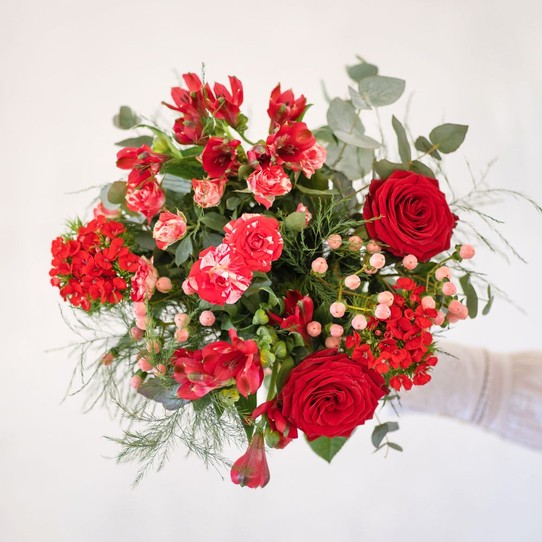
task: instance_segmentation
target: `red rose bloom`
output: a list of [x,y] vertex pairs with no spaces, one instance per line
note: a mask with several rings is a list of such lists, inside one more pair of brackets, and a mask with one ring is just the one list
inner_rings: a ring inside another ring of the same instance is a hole
[[339,353],[334,349],[326,349],[311,354],[289,373],[288,379],[281,392],[282,414],[294,425],[304,432],[309,440],[313,440],[321,436],[332,437],[342,436],[349,437],[355,428],[372,418],[379,401],[387,392],[383,379],[377,372],[351,360],[345,353]]
[[411,253],[421,261],[427,261],[437,254],[449,249],[452,232],[458,219],[450,210],[444,194],[440,191],[438,181],[416,173],[398,170],[385,180],[376,179],[371,182],[363,211],[364,220],[377,219],[365,224],[369,235],[387,245],[389,252],[400,257]]
[[252,271],[267,272],[271,270],[271,263],[279,258],[282,253],[283,241],[279,231],[280,225],[276,219],[257,214],[244,213],[239,219],[229,222],[224,228],[225,234],[224,243],[230,246],[245,262]]

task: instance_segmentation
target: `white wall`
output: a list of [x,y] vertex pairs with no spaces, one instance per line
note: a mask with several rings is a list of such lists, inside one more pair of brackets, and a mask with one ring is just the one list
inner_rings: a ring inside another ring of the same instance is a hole
[[[462,162],[467,156],[476,172],[498,155],[491,177],[492,185],[527,191],[542,202],[540,154],[542,149],[542,6],[537,0],[357,1],[194,2],[125,0],[84,2],[3,0],[0,4],[0,142],[3,185],[1,203],[3,377],[0,396],[0,539],[11,542],[79,542],[139,540],[289,540],[378,541],[390,537],[406,541],[538,540],[542,520],[538,511],[542,495],[542,455],[452,421],[404,415],[399,439],[406,452],[384,457],[371,455],[370,431],[359,431],[330,467],[311,455],[301,441],[271,455],[272,482],[262,492],[238,488],[179,452],[161,474],[151,476],[136,490],[129,489],[136,467],[114,465],[115,446],[100,437],[117,433],[117,426],[102,409],[83,416],[80,396],[59,405],[74,362],[60,352],[44,352],[74,340],[59,316],[57,292],[48,285],[49,243],[61,231],[65,219],[84,210],[92,193],[66,194],[116,178],[113,142],[123,137],[109,122],[119,104],[126,103],[143,112],[155,113],[181,71],[198,71],[202,60],[212,81],[234,73],[245,83],[246,110],[263,131],[268,93],[278,80],[318,103],[306,119],[314,127],[325,118],[319,83],[323,79],[331,93],[342,93],[347,81],[343,68],[358,53],[381,67],[382,73],[407,79],[408,93],[414,93],[409,124],[415,132],[426,132],[442,120],[471,124],[465,147],[449,163],[455,182],[465,184],[467,176]],[[541,347],[539,307],[542,303],[540,284],[542,216],[511,199],[493,210],[506,220],[506,233],[530,263],[506,263],[482,253],[476,260],[527,311],[525,315],[500,302],[489,317],[463,324],[449,337],[501,351]],[[392,111],[403,114],[405,99]]]

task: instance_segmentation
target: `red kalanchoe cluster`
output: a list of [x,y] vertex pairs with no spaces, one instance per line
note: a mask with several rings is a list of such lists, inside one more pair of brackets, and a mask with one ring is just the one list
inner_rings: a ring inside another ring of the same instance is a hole
[[235,329],[230,329],[229,333],[231,342],[219,341],[207,345],[202,350],[192,351],[180,349],[173,354],[174,372],[173,377],[180,385],[177,392],[178,396],[184,399],[191,400],[199,399],[213,390],[235,384],[240,394],[245,397],[256,392],[259,388],[263,380],[263,370],[261,366],[258,347],[254,340],[244,340],[238,337]]
[[129,290],[129,278],[138,268],[139,258],[129,250],[122,235],[126,228],[119,222],[109,221],[101,215],[84,226],[79,227],[75,239],[59,237],[52,242],[52,256],[51,283],[59,288],[61,296],[75,306],[88,311],[96,304],[115,304],[121,301]]

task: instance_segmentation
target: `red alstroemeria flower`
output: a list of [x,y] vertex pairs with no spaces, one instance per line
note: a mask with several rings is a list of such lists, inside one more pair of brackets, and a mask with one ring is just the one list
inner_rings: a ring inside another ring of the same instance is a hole
[[236,149],[241,143],[238,139],[229,141],[218,137],[211,137],[208,141],[203,151],[201,156],[203,168],[211,178],[219,178],[224,176],[228,173],[232,173],[235,169],[237,156]]
[[314,301],[308,296],[303,296],[296,290],[289,290],[284,299],[285,304],[284,317],[269,312],[268,316],[273,323],[288,331],[300,333],[307,342],[310,339],[306,329],[308,323],[312,321],[314,310]]
[[298,437],[298,431],[296,426],[294,425],[284,417],[276,400],[264,402],[254,410],[252,414],[252,418],[255,419],[262,415],[266,416],[268,425],[270,430],[277,439],[276,445],[269,445],[271,446],[280,449],[284,448],[293,440]]
[[274,133],[268,136],[267,141],[267,145],[270,153],[278,165],[286,164],[293,170],[298,172],[301,168],[300,161],[306,157],[305,152],[313,147],[317,140],[304,122],[297,122],[292,124],[284,124]]
[[245,454],[238,459],[231,468],[231,480],[242,487],[246,486],[252,488],[263,487],[270,481],[270,474],[266,458],[264,437],[260,432],[256,432],[253,437]]
[[229,76],[231,92],[223,85],[219,83],[215,83],[213,87],[214,93],[208,92],[207,99],[208,107],[216,118],[224,120],[233,128],[237,127],[239,120],[240,110],[243,100],[243,87],[241,81],[234,76]]
[[296,99],[291,89],[281,92],[281,86],[280,83],[272,90],[269,105],[267,112],[272,122],[280,125],[289,122],[297,121],[303,112],[306,106],[306,98],[302,95]]
[[117,159],[116,166],[122,169],[131,169],[128,179],[128,186],[132,189],[138,188],[142,183],[150,177],[154,177],[160,170],[161,164],[169,159],[169,156],[153,152],[151,148],[145,144],[138,148],[128,147],[120,150],[117,154]]

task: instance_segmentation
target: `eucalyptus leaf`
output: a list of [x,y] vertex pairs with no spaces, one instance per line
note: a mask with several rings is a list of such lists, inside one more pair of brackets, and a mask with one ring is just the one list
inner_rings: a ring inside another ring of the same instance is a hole
[[467,274],[462,277],[459,280],[466,298],[466,302],[468,310],[469,318],[476,318],[478,311],[478,296],[476,291],[474,287],[470,281],[470,274]]
[[134,111],[129,107],[124,105],[120,107],[120,108],[118,113],[114,116],[113,121],[114,125],[118,128],[123,129],[130,129],[136,126],[140,121],[140,119]]
[[429,153],[432,157],[438,160],[441,160],[441,156],[428,139],[423,136],[421,136],[416,139],[415,144],[415,148],[420,151],[425,153]]
[[402,123],[394,116],[392,116],[392,125],[397,137],[398,143],[398,149],[400,157],[402,162],[406,163],[410,162],[412,158],[410,145],[407,138],[406,131]]
[[367,63],[363,62],[356,65],[346,67],[347,72],[351,79],[357,82],[361,81],[364,77],[375,76],[378,74],[378,70],[377,66]]
[[385,423],[375,426],[372,433],[371,440],[375,448],[379,448],[383,440],[389,432],[395,431],[399,429],[399,426],[397,422],[385,422]]
[[296,188],[298,191],[308,195],[317,196],[330,196],[339,193],[335,190],[331,189],[320,190],[309,188],[300,184],[296,184]]
[[176,250],[175,257],[175,263],[178,267],[183,263],[188,260],[193,253],[193,245],[190,237],[188,236],[181,241]]
[[228,220],[225,216],[215,212],[208,212],[199,220],[209,228],[216,231],[222,232],[225,225],[227,224]]
[[348,87],[349,92],[353,107],[359,110],[369,110],[372,108],[359,93],[359,92],[351,87]]
[[362,135],[365,132],[363,126],[357,112],[351,102],[343,100],[339,98],[334,98],[330,104],[327,114],[327,120],[329,128],[335,133],[338,131],[346,133],[354,133]]
[[114,204],[120,204],[125,201],[126,193],[126,182],[122,181],[114,181],[111,185],[108,191],[107,197],[108,201]]
[[160,403],[168,410],[177,410],[190,401],[182,399],[177,396],[178,384],[171,385],[171,384],[168,380],[157,378],[152,378],[147,380],[138,388],[137,392],[147,398]]
[[488,285],[487,290],[487,294],[488,300],[482,311],[482,313],[485,317],[490,311],[494,300],[494,296],[492,294],[491,287],[492,286]]
[[464,140],[468,129],[468,125],[451,124],[447,123],[439,126],[433,129],[429,135],[429,139],[434,145],[438,145],[438,150],[445,154],[453,152],[458,149]]
[[121,141],[115,143],[115,145],[122,147],[140,147],[143,145],[152,146],[154,137],[146,135],[136,137],[132,138],[128,138]]
[[399,445],[396,443],[392,442],[388,442],[387,445],[391,448],[397,451],[402,452],[403,450],[403,448]]
[[109,201],[108,196],[109,191],[111,187],[111,184],[107,184],[102,187],[100,191],[100,199],[102,204],[106,209],[110,210],[114,210],[118,209],[118,204],[115,204]]
[[327,126],[323,126],[313,131],[313,134],[318,141],[326,143],[334,143],[336,140],[331,129]]
[[420,161],[416,160],[415,160],[410,163],[410,170],[416,173],[426,176],[426,177],[435,178],[435,174],[432,169]]
[[387,106],[397,101],[403,93],[405,88],[405,81],[397,78],[374,75],[362,78],[359,82],[358,87],[359,93],[366,102],[372,106],[377,107]]
[[394,171],[399,170],[405,170],[407,166],[401,163],[395,163],[384,159],[374,162],[373,167],[376,172],[381,179],[387,179]]
[[368,136],[361,134],[345,132],[341,130],[336,130],[334,133],[337,138],[343,142],[356,147],[367,149],[375,149],[380,147],[381,143]]
[[347,179],[352,180],[360,179],[371,171],[374,155],[372,150],[355,147],[344,144],[334,144],[327,147],[328,154],[326,162],[330,168],[343,174]]
[[333,458],[342,448],[348,439],[345,437],[327,437],[323,436],[308,442],[309,445],[314,452],[329,463]]
[[181,194],[186,195],[192,191],[192,183],[190,180],[170,174],[166,174],[163,178],[162,183],[162,188]]

